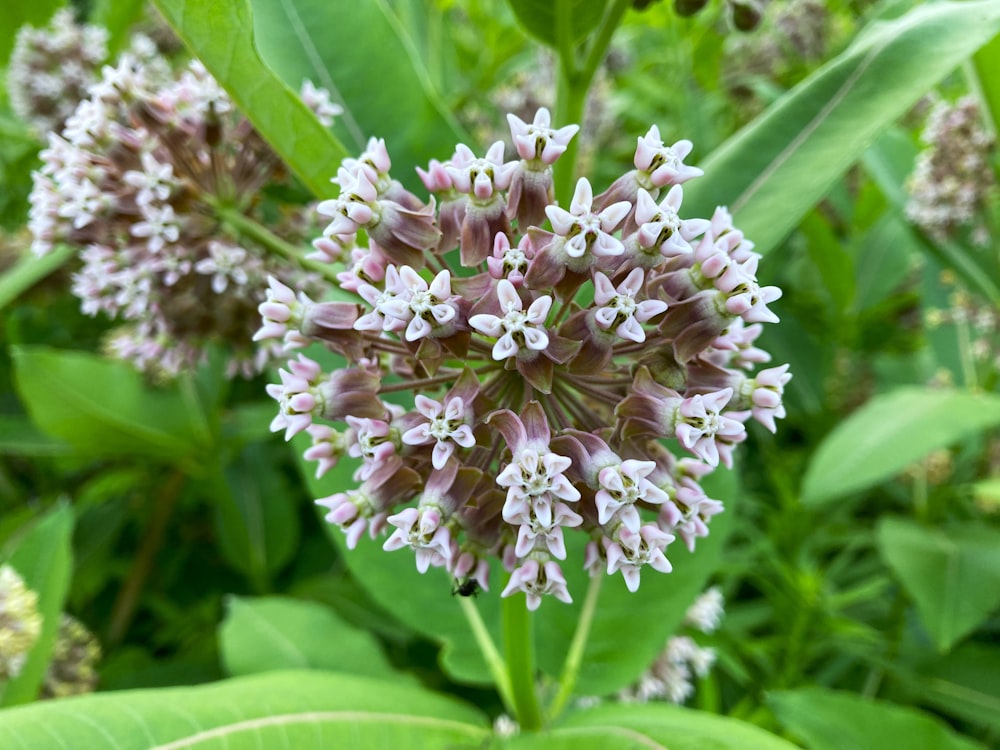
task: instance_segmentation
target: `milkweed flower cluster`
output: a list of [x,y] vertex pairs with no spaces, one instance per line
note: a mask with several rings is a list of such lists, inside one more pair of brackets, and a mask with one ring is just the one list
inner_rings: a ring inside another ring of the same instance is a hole
[[38,609],[38,594],[27,588],[24,581],[15,569],[9,565],[2,565],[0,569],[0,684],[19,675],[22,670],[28,654],[40,635],[42,626],[42,617]]
[[63,612],[52,655],[51,660],[42,685],[42,696],[48,698],[58,698],[88,693],[95,691],[98,681],[97,665],[101,656],[101,649],[97,638],[79,620]]
[[[665,548],[678,536],[690,550],[723,505],[705,494],[699,481],[720,463],[728,466],[751,418],[773,430],[789,375],[787,366],[753,370],[770,356],[754,345],[764,323],[778,320],[768,306],[781,292],[756,280],[759,256],[721,207],[709,218],[685,218],[682,184],[703,172],[684,162],[693,147],[688,140],[666,145],[655,125],[637,143],[633,167],[599,195],[581,178],[567,207],[553,201],[552,168],[578,129],[573,125],[556,128],[543,107],[530,123],[508,116],[516,159],[506,160],[503,141],[479,154],[461,143],[447,162],[433,161],[418,174],[432,197],[424,202],[390,176],[391,161],[384,141],[372,139],[365,154],[344,163],[336,180],[341,193],[317,207],[331,221],[316,246],[325,257],[341,259],[340,286],[359,301],[318,302],[272,279],[258,337],[282,340],[290,350],[318,340],[348,360],[348,367],[330,372],[300,351],[268,389],[280,407],[271,429],[313,437],[305,458],[317,461],[320,476],[345,456],[361,460],[354,477],[360,486],[318,500],[354,547],[362,535],[388,533],[385,550],[412,549],[419,571],[441,566],[462,584],[473,579],[486,590],[490,557],[498,557],[511,575],[502,595],[524,592],[533,610],[544,595],[571,601],[562,567],[570,555],[564,534],[575,529],[586,541],[582,563],[592,575],[621,573],[630,591],[638,588],[643,567],[669,572]],[[408,391],[408,409],[391,402]]]
[[[677,635],[669,638],[663,650],[650,667],[640,678],[635,685],[619,693],[618,697],[622,702],[644,703],[654,700],[664,700],[677,704],[684,703],[694,692],[693,678],[706,676],[715,662],[715,653],[712,648],[702,647],[690,635]],[[693,631],[709,634],[717,629],[724,613],[724,600],[720,590],[713,586],[696,599],[686,612],[683,625]]]
[[991,162],[995,141],[983,126],[981,113],[975,97],[967,96],[953,104],[939,102],[931,111],[920,139],[928,146],[918,155],[915,168],[907,183],[910,199],[906,207],[907,217],[937,240],[953,236],[959,227],[980,223],[974,229],[973,238],[982,241],[988,240],[987,230],[981,223],[981,213],[995,184]]
[[262,370],[277,352],[277,347],[255,347],[250,340],[260,321],[255,308],[264,300],[263,288],[269,274],[310,284],[290,262],[269,256],[230,217],[252,217],[260,212],[260,190],[284,175],[279,159],[199,62],[192,63],[176,77],[161,66],[141,63],[134,55],[124,55],[115,67],[108,66],[69,119],[61,135],[50,134],[41,169],[34,174],[30,219],[35,254],[48,253],[56,242],[79,247],[82,266],[74,277],[73,290],[86,314],[103,313],[128,323],[111,338],[111,351],[142,369],[169,377],[199,362],[212,341],[227,344],[232,354],[229,374],[251,375]]
[[72,9],[66,8],[56,12],[47,26],[42,28],[24,26],[18,33],[8,67],[7,82],[11,105],[15,113],[30,125],[40,135],[59,130],[79,102],[87,96],[87,89],[98,77],[100,65],[107,56],[108,32],[102,27],[76,23]]

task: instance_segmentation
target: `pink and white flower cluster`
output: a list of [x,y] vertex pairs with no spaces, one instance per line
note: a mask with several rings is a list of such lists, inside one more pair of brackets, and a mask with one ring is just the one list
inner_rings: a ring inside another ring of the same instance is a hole
[[[722,207],[710,218],[684,217],[682,184],[702,171],[683,162],[693,147],[688,140],[666,145],[655,126],[638,141],[633,167],[598,196],[584,177],[566,208],[553,201],[552,167],[578,128],[552,128],[548,110],[540,109],[531,124],[509,116],[516,158],[507,162],[503,142],[494,143],[482,157],[460,143],[451,158],[417,170],[432,198],[423,201],[393,178],[386,143],[373,138],[360,158],[345,161],[335,181],[341,193],[318,206],[331,223],[315,244],[318,256],[338,263],[339,301],[317,302],[272,278],[258,336],[282,341],[289,350],[317,340],[349,361],[346,368],[330,373],[301,353],[269,390],[280,406],[272,429],[313,436],[306,457],[317,461],[320,476],[346,455],[361,460],[354,477],[360,486],[318,500],[354,547],[362,535],[388,533],[385,550],[411,548],[421,571],[442,566],[462,585],[471,579],[488,589],[488,560],[499,558],[510,575],[501,595],[523,592],[533,610],[545,595],[571,601],[562,565],[583,546],[580,563],[593,575],[619,573],[634,592],[644,568],[670,572],[666,549],[678,536],[690,550],[723,504],[705,495],[699,481],[721,463],[728,466],[751,418],[773,431],[789,375],[787,366],[754,370],[771,357],[754,345],[763,324],[778,321],[768,306],[781,292],[756,281],[759,256]],[[403,391],[411,394],[409,409],[383,399]],[[567,544],[574,530],[582,545]]]
[[127,324],[112,335],[110,350],[142,369],[169,377],[200,362],[211,343],[223,343],[230,352],[230,375],[253,376],[283,351],[272,343],[257,347],[250,341],[259,324],[258,305],[264,300],[266,279],[272,274],[311,284],[291,262],[271,257],[219,211],[220,207],[249,218],[259,211],[259,191],[282,175],[280,161],[200,63],[192,63],[175,78],[160,58],[145,62],[128,53],[114,67],[108,66],[67,121],[61,134],[50,133],[31,196],[30,226],[35,254],[47,254],[56,243],[77,247],[82,265],[74,275],[73,290],[86,314],[104,313]]

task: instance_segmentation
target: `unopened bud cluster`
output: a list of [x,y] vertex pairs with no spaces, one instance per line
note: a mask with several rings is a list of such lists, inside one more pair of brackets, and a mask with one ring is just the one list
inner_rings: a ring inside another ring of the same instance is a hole
[[80,101],[86,97],[87,88],[97,79],[99,68],[107,55],[107,31],[101,27],[76,23],[71,9],[65,8],[56,12],[47,26],[42,28],[23,26],[18,34],[8,67],[7,82],[11,105],[15,113],[29,124],[41,137],[51,131],[58,131]]
[[101,649],[97,639],[80,621],[70,615],[63,613],[49,666],[42,685],[42,695],[47,698],[58,698],[94,692],[98,681],[97,665],[101,656]]
[[42,626],[42,617],[38,609],[38,594],[27,588],[21,576],[9,565],[1,565],[0,570],[0,684],[19,675],[30,651],[40,635]]
[[991,159],[996,142],[983,126],[979,105],[974,97],[968,96],[953,104],[940,102],[932,109],[921,137],[927,147],[918,156],[914,172],[906,183],[911,197],[906,208],[908,218],[938,240],[953,236],[959,227],[974,225],[973,240],[988,241],[985,229],[978,220],[995,183]]
[[[34,176],[30,222],[36,254],[48,253],[56,242],[79,247],[82,266],[74,277],[73,292],[81,299],[83,312],[93,315],[102,312],[127,323],[109,342],[113,353],[143,369],[168,377],[199,362],[212,342],[227,344],[231,353],[229,374],[251,375],[262,370],[275,352],[273,347],[253,347],[251,337],[260,322],[256,312],[269,274],[292,280],[302,275],[285,261],[276,260],[223,219],[226,210],[244,217],[259,214],[261,189],[284,174],[279,159],[200,64],[192,63],[177,77],[168,74],[164,66],[142,63],[134,55],[124,55],[115,67],[108,66],[69,119],[61,135],[50,134],[41,169]],[[314,88],[306,93],[327,119],[336,110]]]
[[709,218],[684,218],[682,184],[703,172],[683,162],[693,147],[688,140],[666,145],[655,125],[637,143],[633,167],[598,196],[583,177],[566,207],[553,201],[552,167],[578,129],[572,125],[554,129],[544,107],[530,123],[508,116],[516,160],[505,161],[503,141],[479,154],[461,143],[447,162],[434,161],[418,174],[432,197],[423,201],[390,176],[391,161],[384,141],[373,139],[359,159],[346,160],[336,179],[341,194],[318,207],[331,223],[315,245],[320,256],[339,263],[340,291],[356,294],[358,301],[317,302],[272,279],[258,337],[279,340],[291,349],[318,340],[348,360],[348,366],[331,372],[300,352],[268,389],[280,407],[271,429],[313,437],[305,458],[317,461],[320,476],[345,456],[361,460],[354,477],[360,486],[318,500],[354,547],[362,535],[389,532],[385,550],[411,549],[419,570],[443,566],[456,580],[488,587],[488,561],[498,557],[511,575],[502,595],[524,592],[532,610],[544,594],[571,601],[561,567],[571,554],[563,533],[574,530],[585,539],[581,564],[593,575],[620,573],[633,592],[644,567],[669,572],[665,549],[678,536],[690,550],[723,504],[705,495],[699,481],[720,463],[728,466],[751,418],[774,431],[789,374],[786,365],[758,370],[771,357],[754,345],[764,323],[778,321],[768,306],[781,292],[756,281],[759,256],[722,207]]

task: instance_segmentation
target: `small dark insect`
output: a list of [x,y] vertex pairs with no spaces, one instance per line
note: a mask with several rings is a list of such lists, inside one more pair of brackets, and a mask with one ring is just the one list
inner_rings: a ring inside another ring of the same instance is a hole
[[477,597],[480,589],[478,582],[475,578],[468,578],[463,581],[456,581],[456,585],[452,588],[452,595],[458,595],[464,597]]

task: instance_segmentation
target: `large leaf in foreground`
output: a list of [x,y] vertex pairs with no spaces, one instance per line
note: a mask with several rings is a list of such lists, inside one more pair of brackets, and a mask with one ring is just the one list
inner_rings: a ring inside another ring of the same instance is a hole
[[329,181],[335,174],[340,161],[347,153],[335,136],[318,122],[314,115],[290,88],[286,86],[262,60],[253,43],[253,21],[248,0],[153,0],[171,26],[231,96],[238,107],[288,165],[318,197],[330,193]]
[[809,750],[869,750],[873,748],[906,748],[910,750],[973,750],[979,746],[955,734],[937,719],[913,709],[870,700],[857,695],[816,688],[769,694],[768,699],[780,722],[791,732],[802,739]]
[[345,623],[328,607],[319,603],[280,597],[247,598],[233,596],[227,602],[227,613],[219,631],[220,652],[227,673],[236,676],[286,669],[319,669],[371,676],[389,676],[395,674],[374,637]]
[[936,449],[946,447],[980,431],[1000,425],[1000,396],[959,391],[903,388],[876,397],[836,427],[821,443],[813,457],[803,480],[802,499],[806,504],[819,505],[846,494],[868,488],[892,476]]
[[514,750],[605,750],[609,748],[646,748],[657,750],[796,750],[794,745],[753,725],[729,718],[666,704],[629,705],[608,704],[571,715],[552,731],[534,735],[521,735],[497,746]]
[[[407,29],[386,0],[355,0],[349,3],[332,3],[327,0],[252,0],[255,40],[263,60],[291,87],[297,89],[305,78],[329,90],[345,112],[335,120],[334,131],[359,154],[370,136],[384,137],[394,164],[394,175],[412,188],[421,186],[412,167],[425,166],[430,158],[449,159],[457,141],[464,140],[460,127],[432,83]],[[326,193],[336,190],[328,186]]]
[[886,518],[878,526],[878,544],[880,553],[914,599],[922,619],[934,641],[941,650],[947,650],[959,639],[969,633],[1000,605],[1000,532],[982,525],[963,525],[942,529],[926,528],[910,520]]
[[41,703],[0,713],[0,746],[6,749],[64,747],[79,750],[134,750],[194,748],[201,750],[256,748],[384,748],[405,749],[475,747],[488,736],[487,722],[474,708],[415,687],[341,674],[297,671],[277,672],[230,680],[207,686],[114,692]]
[[19,393],[34,422],[47,433],[70,443],[85,452],[104,454],[110,453],[137,454],[188,461],[209,448],[212,438],[197,397],[179,386],[157,389],[148,386],[141,375],[125,363],[109,361],[93,354],[36,347],[18,347],[13,349],[15,377]]
[[67,504],[59,504],[39,520],[17,543],[7,561],[23,579],[26,587],[38,593],[38,611],[42,618],[42,628],[38,639],[30,651],[19,674],[4,685],[0,683],[3,706],[24,703],[35,700],[47,669],[58,632],[63,607],[72,574],[72,557],[71,540],[74,518],[72,508]]
[[702,162],[706,175],[685,185],[685,209],[689,215],[709,215],[716,205],[728,205],[741,229],[766,253],[783,240],[807,212],[863,153],[880,131],[906,111],[920,96],[1000,31],[1000,3],[990,0],[968,2],[940,2],[921,5],[896,20],[873,22],[843,53],[806,79]]

